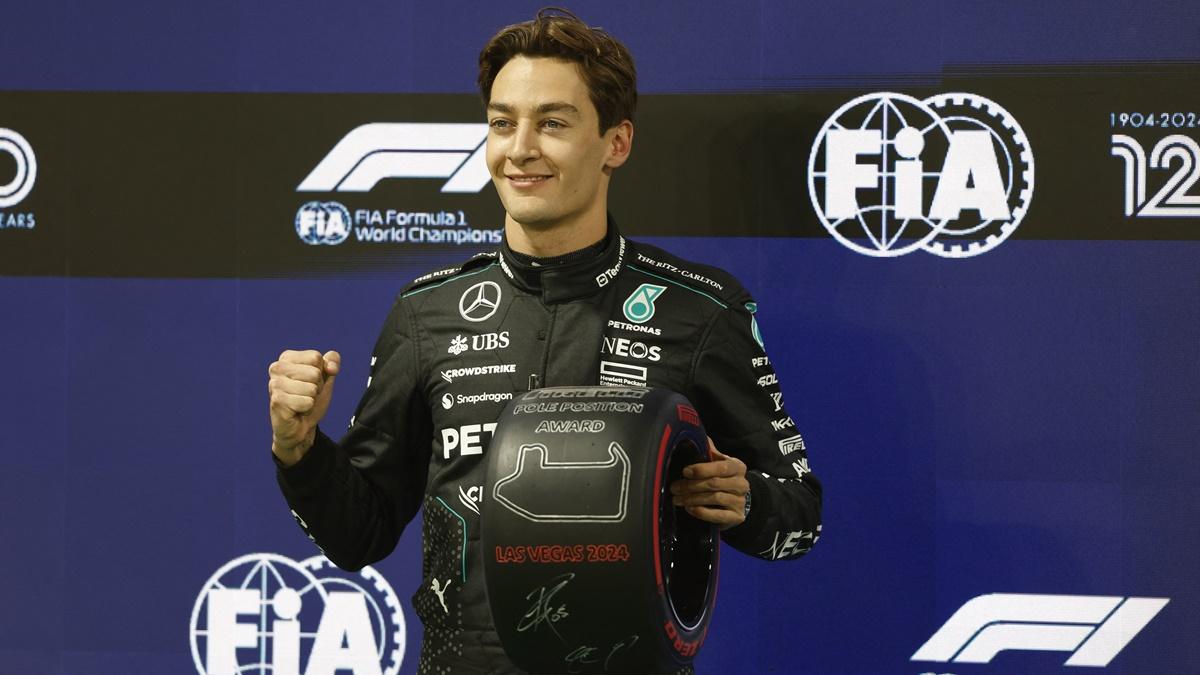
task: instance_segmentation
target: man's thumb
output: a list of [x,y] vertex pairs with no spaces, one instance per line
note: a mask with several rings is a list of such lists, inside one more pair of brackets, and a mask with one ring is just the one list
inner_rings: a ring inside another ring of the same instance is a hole
[[323,355],[325,375],[331,378],[337,375],[340,371],[340,364],[341,358],[339,353],[335,351],[328,351]]

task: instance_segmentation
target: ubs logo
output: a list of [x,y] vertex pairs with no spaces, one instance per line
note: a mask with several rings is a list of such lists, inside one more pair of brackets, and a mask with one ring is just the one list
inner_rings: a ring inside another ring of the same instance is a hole
[[1029,207],[1034,183],[1034,162],[1027,137],[1013,116],[992,100],[968,93],[942,94],[922,100],[896,92],[863,95],[843,105],[826,122],[815,139],[808,165],[810,198],[820,221],[839,242],[858,253],[876,257],[894,257],[920,249],[947,258],[970,258],[995,248],[1015,231]]
[[276,675],[322,675],[346,670],[365,675],[397,675],[405,653],[405,623],[398,598],[388,582],[369,565],[357,573],[341,572],[321,555],[298,562],[278,554],[258,553],[242,556],[222,566],[205,583],[194,605],[190,626],[191,650],[197,672],[203,675],[231,675],[235,673],[270,672]]

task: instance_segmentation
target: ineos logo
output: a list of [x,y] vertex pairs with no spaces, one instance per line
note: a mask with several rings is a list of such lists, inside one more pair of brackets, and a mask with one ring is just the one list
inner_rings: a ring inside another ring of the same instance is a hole
[[481,322],[493,316],[498,309],[502,295],[501,289],[497,283],[490,281],[485,281],[476,284],[467,289],[460,298],[459,307],[460,315],[465,319],[472,322]]
[[602,353],[652,361],[659,361],[661,357],[661,348],[657,346],[649,346],[642,342],[623,338],[603,337]]

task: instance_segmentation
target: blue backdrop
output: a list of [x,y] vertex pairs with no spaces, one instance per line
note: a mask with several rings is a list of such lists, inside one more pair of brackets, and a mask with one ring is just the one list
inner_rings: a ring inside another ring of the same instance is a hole
[[[886,259],[859,256],[830,237],[650,237],[650,243],[735,273],[759,302],[758,322],[826,496],[822,542],[798,562],[765,563],[726,549],[716,616],[698,663],[700,673],[1054,673],[1080,670],[1063,664],[1072,649],[1000,651],[989,663],[914,661],[912,655],[971,599],[990,594],[1170,599],[1103,670],[1119,673],[1187,673],[1200,671],[1200,591],[1196,443],[1200,430],[1200,249],[1196,236],[1155,241],[1154,221],[1130,219],[1126,241],[1015,239],[968,261],[917,255]],[[275,485],[266,408],[266,367],[283,348],[339,349],[346,365],[328,418],[340,426],[352,414],[377,329],[397,290],[415,276],[466,257],[468,251],[439,249],[405,257],[386,272],[262,278],[160,278],[72,275],[0,276],[0,335],[7,385],[0,389],[0,418],[5,429],[0,473],[0,673],[194,673],[189,618],[207,580],[231,559],[268,550],[301,561],[315,552],[296,528]],[[936,85],[946,69],[965,64],[1001,67],[1200,60],[1200,5],[1180,2],[776,3],[575,3],[574,10],[624,39],[637,58],[645,94],[779,90],[891,90]],[[7,6],[0,102],[19,102],[19,90],[253,92],[471,93],[478,48],[498,26],[529,18],[538,4],[259,2],[166,3],[124,0],[107,3],[61,2]],[[413,673],[421,628],[406,599],[420,577],[419,527],[413,525],[394,554],[376,566],[403,599],[408,643],[400,673]],[[1106,619],[994,616],[979,625],[1096,626]],[[1113,158],[1115,180],[1096,191],[1120,194],[1119,163]],[[0,229],[0,249],[8,245],[27,232]],[[1052,183],[1039,185],[1036,200],[1055,200]],[[624,228],[637,231],[637,213],[620,213]],[[788,152],[804,162],[812,139]],[[68,229],[104,228],[106,223],[80,221]]]

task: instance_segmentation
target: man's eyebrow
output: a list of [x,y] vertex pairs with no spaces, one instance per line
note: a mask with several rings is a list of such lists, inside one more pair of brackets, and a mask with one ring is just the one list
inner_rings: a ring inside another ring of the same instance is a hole
[[[579,109],[571,103],[558,101],[560,102],[549,102],[538,105],[534,110],[535,114],[541,114],[561,112],[573,114],[577,116],[580,115]],[[487,106],[487,110],[505,114],[514,114],[515,110],[513,106],[502,102],[489,102]]]
[[536,108],[536,112],[540,114],[556,112],[563,112],[579,115],[579,109],[575,106],[566,102],[549,102],[540,105]]

